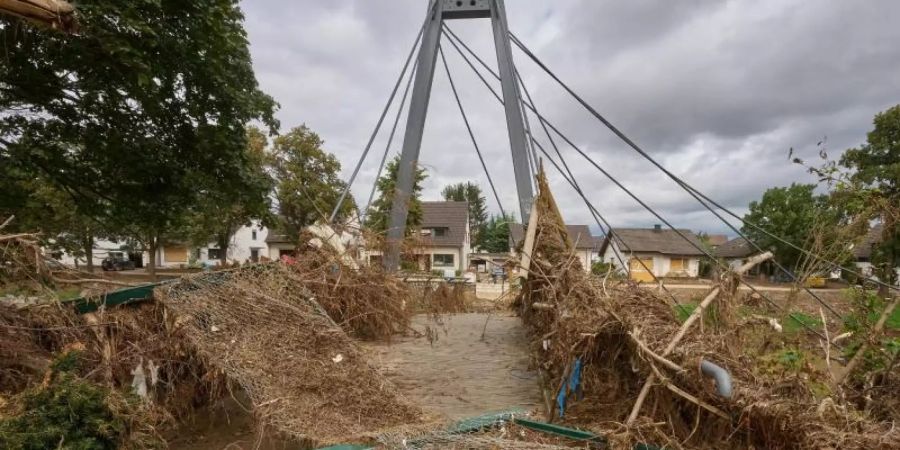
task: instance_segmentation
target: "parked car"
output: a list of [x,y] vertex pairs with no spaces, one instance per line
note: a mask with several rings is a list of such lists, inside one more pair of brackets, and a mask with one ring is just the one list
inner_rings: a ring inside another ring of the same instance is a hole
[[134,262],[126,258],[123,252],[110,252],[107,257],[102,260],[101,266],[104,271],[111,271],[134,270],[135,266]]

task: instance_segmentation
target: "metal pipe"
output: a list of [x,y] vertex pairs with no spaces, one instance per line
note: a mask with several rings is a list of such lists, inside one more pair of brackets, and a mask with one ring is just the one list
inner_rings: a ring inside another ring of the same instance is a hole
[[701,358],[700,363],[700,371],[706,376],[714,379],[716,383],[717,393],[724,398],[731,398],[732,394],[732,380],[731,376],[727,370],[711,362]]

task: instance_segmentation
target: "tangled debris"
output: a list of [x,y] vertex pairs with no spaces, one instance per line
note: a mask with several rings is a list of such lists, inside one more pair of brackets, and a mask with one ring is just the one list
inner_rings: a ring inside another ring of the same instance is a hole
[[309,246],[290,264],[279,266],[280,274],[296,286],[302,286],[341,328],[354,337],[366,340],[388,340],[394,335],[408,329],[413,311],[410,291],[403,283],[378,267],[353,268],[344,263],[338,253],[327,247],[318,248]]
[[[770,349],[753,347],[755,336],[772,332],[767,323],[737,325],[733,319],[735,309],[734,282],[729,276],[707,296],[713,307],[695,310],[688,322],[699,324],[692,327],[681,323],[670,304],[650,290],[626,281],[595,280],[582,270],[543,174],[537,179],[540,193],[536,201],[537,220],[533,249],[524,249],[531,257],[528,277],[514,306],[532,332],[537,363],[544,372],[548,413],[555,417],[565,413],[564,421],[590,427],[607,436],[615,447],[627,448],[639,441],[674,448],[862,449],[867,448],[900,448],[900,434],[889,421],[880,421],[828,388],[829,370],[808,364],[786,368],[778,359],[775,368],[763,364]],[[699,362],[703,358],[729,370],[736,389],[729,399],[718,395],[713,381],[700,375]],[[564,411],[553,405],[559,392],[570,403]],[[572,374],[580,370],[578,392],[570,392]]]
[[[376,269],[346,267],[333,251],[309,248],[290,264],[254,265],[235,270],[200,274],[157,289],[154,301],[101,309],[78,316],[72,307],[51,299],[35,304],[0,304],[0,399],[9,399],[11,411],[20,411],[27,400],[22,394],[45,379],[54,356],[76,345],[81,368],[71,374],[79,381],[100,387],[103,393],[133,396],[142,407],[123,412],[128,436],[138,429],[153,435],[156,429],[169,428],[198,407],[211,405],[228,394],[251,400],[258,424],[308,442],[327,442],[394,425],[420,421],[420,411],[403,400],[394,387],[372,369],[348,334],[361,339],[387,339],[409,327],[409,292],[401,282]],[[40,265],[40,259],[28,264],[19,261],[17,270]]]
[[176,326],[199,355],[240,386],[252,402],[253,411],[262,423],[287,435],[320,443],[335,442],[370,431],[419,421],[422,413],[402,397],[394,386],[379,375],[369,364],[357,346],[318,303],[302,277],[290,266],[277,264],[252,266],[235,271],[206,274],[186,278],[177,283],[158,288],[156,296],[175,317]]

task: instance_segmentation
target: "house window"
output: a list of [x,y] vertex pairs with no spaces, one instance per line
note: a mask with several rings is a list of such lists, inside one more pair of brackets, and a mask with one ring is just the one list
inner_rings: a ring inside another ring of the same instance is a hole
[[433,254],[433,267],[450,267],[454,266],[454,254]]
[[687,259],[683,258],[672,258],[670,268],[671,271],[683,271],[687,269],[688,263]]
[[221,249],[209,248],[207,252],[207,258],[210,260],[217,260],[221,259],[223,254]]
[[252,240],[257,240],[257,232],[256,230],[252,230]]
[[425,228],[421,229],[421,236],[427,236],[442,237],[447,235],[448,229],[447,227],[434,227],[430,228]]

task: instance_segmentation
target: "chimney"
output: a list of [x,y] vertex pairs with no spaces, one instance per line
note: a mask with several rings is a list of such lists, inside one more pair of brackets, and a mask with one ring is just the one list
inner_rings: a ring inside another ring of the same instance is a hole
[[654,232],[661,232],[661,224],[655,224],[654,227]]

